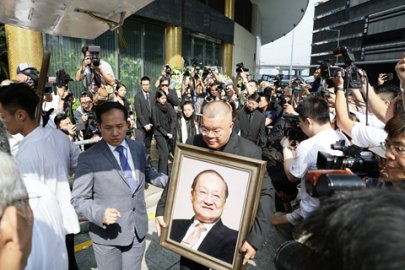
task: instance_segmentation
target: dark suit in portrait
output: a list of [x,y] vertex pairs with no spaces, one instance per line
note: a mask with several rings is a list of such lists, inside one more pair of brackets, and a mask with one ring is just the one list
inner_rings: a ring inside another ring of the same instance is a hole
[[[133,191],[126,179],[120,166],[106,142],[102,140],[86,151],[79,156],[78,162],[72,194],[72,203],[75,208],[76,212],[86,217],[90,221],[89,231],[90,237],[95,245],[103,247],[113,246],[116,247],[131,247],[131,244],[136,242],[143,243],[148,229],[148,221],[144,195],[145,180],[157,186],[163,187],[167,184],[168,177],[152,169],[147,161],[145,150],[143,143],[126,139],[126,142],[133,162],[129,164],[135,172],[135,177],[138,183],[137,188]],[[121,214],[116,223],[109,225],[103,224],[103,215],[106,208],[116,208]],[[107,256],[103,262],[105,269],[121,269],[120,263],[113,260],[114,256]],[[144,248],[139,254],[141,261],[143,254]]]
[[[237,243],[238,231],[231,229],[222,223],[221,218],[211,229],[205,237],[201,243],[197,250],[211,256],[224,261],[228,263],[232,264]],[[171,230],[170,237],[171,239],[180,243],[185,236],[188,229],[193,223],[193,218],[188,220],[173,220]],[[208,269],[200,265],[197,265],[202,267],[198,268],[189,266],[190,269]],[[185,260],[188,260],[188,265],[193,262],[183,257],[183,265]]]
[[135,95],[135,99],[134,104],[136,115],[136,124],[137,130],[136,135],[136,139],[144,142],[146,148],[148,153],[150,153],[151,142],[153,135],[153,128],[148,131],[143,127],[149,124],[152,124],[152,107],[154,104],[154,98],[150,92],[149,95],[149,102],[146,100],[144,92],[141,90]]

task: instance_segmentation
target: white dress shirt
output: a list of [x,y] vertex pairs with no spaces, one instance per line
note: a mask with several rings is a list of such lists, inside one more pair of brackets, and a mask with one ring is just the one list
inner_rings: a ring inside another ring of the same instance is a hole
[[[135,179],[136,181],[140,181],[137,179],[136,180],[134,164],[132,156],[128,145],[125,139],[121,144],[124,148],[124,154],[126,157],[128,161],[128,163],[130,167],[133,179]],[[119,157],[119,153],[116,151],[115,150],[117,146],[113,146],[107,143],[108,146],[118,163],[122,170],[124,169],[121,166],[120,158]]]
[[62,212],[64,226],[66,234],[76,233],[80,232],[80,228],[77,215],[73,207],[70,202],[71,198],[71,192],[68,180],[71,169],[75,169],[80,151],[68,138],[63,132],[50,128],[38,127],[31,132],[20,142],[19,149],[15,159],[19,170],[23,178],[29,179],[32,177],[43,183],[55,194]]

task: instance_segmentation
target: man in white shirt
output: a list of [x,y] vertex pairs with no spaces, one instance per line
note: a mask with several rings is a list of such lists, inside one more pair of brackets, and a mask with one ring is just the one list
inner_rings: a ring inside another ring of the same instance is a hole
[[0,114],[6,127],[10,134],[15,134],[20,133],[25,137],[20,143],[19,150],[16,156],[16,162],[22,176],[27,178],[34,177],[47,186],[55,195],[58,201],[62,214],[70,265],[73,269],[77,268],[76,262],[74,258],[74,250],[73,234],[78,233],[80,229],[77,216],[73,207],[70,202],[71,194],[68,179],[71,170],[75,169],[80,150],[70,142],[68,138],[61,132],[57,130],[49,128],[42,128],[35,120],[35,112],[39,99],[34,90],[24,83],[16,83],[0,88]]
[[299,125],[301,129],[309,138],[303,141],[294,150],[288,138],[284,137],[280,143],[283,147],[284,165],[284,170],[289,181],[294,182],[301,179],[300,195],[301,199],[300,205],[301,209],[301,214],[305,219],[310,212],[314,211],[319,205],[319,200],[311,196],[306,192],[305,185],[305,176],[308,171],[316,169],[317,156],[319,151],[325,152],[334,155],[342,155],[342,152],[331,148],[331,145],[343,139],[347,143],[347,139],[342,133],[332,129],[329,116],[329,110],[328,103],[322,98],[313,96],[309,96],[302,101],[298,106],[296,110],[298,112],[300,121]]

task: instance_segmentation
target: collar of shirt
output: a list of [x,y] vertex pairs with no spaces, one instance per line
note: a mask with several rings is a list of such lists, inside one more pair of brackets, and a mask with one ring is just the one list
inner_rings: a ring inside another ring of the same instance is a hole
[[[119,145],[122,145],[124,148],[124,154],[126,157],[128,161],[128,163],[131,169],[133,178],[136,179],[136,177],[134,165],[134,161],[131,154],[128,143],[127,142],[125,138],[122,143]],[[119,153],[116,151],[115,150],[117,146],[113,146],[108,144],[107,145],[112,153],[118,164],[121,168],[121,161],[120,163]]]
[[[206,236],[213,227],[219,220],[215,221],[217,222],[211,223],[203,223],[205,227],[207,230],[201,233],[201,235],[199,239],[196,244],[191,248],[194,250],[198,250],[199,247],[205,238]],[[187,238],[196,228],[196,225],[200,223],[202,223],[201,222],[194,218],[192,223],[187,231],[185,236],[184,236],[183,240]]]

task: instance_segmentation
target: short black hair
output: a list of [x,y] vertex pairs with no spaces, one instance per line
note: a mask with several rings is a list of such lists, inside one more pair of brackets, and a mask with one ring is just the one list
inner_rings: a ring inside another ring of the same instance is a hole
[[58,127],[59,129],[60,123],[60,122],[68,118],[68,116],[64,113],[60,113],[56,115],[54,119],[54,122],[57,128]]
[[101,116],[105,113],[110,111],[114,109],[117,109],[122,111],[124,115],[124,120],[127,121],[128,117],[128,112],[126,108],[119,102],[115,101],[107,101],[100,105],[96,106],[95,111],[98,124],[102,124],[102,120]]
[[256,92],[254,93],[253,94],[248,96],[248,100],[252,100],[258,103],[260,102],[260,95]]
[[305,119],[309,118],[322,125],[323,124],[330,123],[329,108],[329,106],[327,102],[324,98],[317,96],[308,96],[300,103],[296,109],[297,114],[298,113],[300,118],[304,121],[305,121]]
[[405,241],[405,195],[404,190],[378,189],[374,188],[350,192],[342,192],[331,197],[321,200],[319,208],[315,211],[300,225],[299,230],[308,236],[304,243],[313,249],[313,254],[306,257],[305,266],[301,265],[300,269],[338,270],[343,269],[348,270],[367,269],[371,270],[384,269],[388,270],[405,269],[405,259],[402,248]]
[[143,76],[140,80],[141,82],[144,81],[149,81],[150,83],[151,79],[147,76]]
[[167,98],[167,94],[163,91],[157,91],[155,95],[155,99],[157,100],[159,98],[163,96],[166,96]]
[[35,120],[35,116],[36,108],[40,100],[38,96],[32,88],[28,84],[24,83],[12,83],[12,84],[0,87],[0,102],[3,108],[13,115],[19,109],[26,111],[31,120]]

